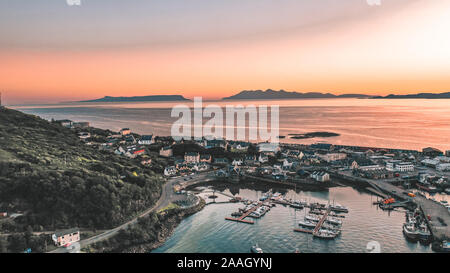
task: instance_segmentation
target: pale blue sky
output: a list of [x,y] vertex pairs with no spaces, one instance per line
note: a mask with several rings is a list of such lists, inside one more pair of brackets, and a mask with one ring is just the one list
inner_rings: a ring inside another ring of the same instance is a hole
[[188,43],[199,43],[218,42],[226,40],[242,40],[298,31],[304,31],[311,27],[319,27],[323,32],[347,20],[364,20],[365,17],[399,8],[416,0],[383,0],[382,5],[378,7],[371,7],[363,0],[126,0],[81,0],[82,6],[68,6],[65,0],[0,0],[0,47],[4,48],[67,49],[83,49],[130,46],[182,46]]

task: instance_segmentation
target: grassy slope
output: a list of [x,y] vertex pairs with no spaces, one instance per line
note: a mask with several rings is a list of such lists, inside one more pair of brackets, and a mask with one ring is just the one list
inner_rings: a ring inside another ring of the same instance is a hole
[[[18,219],[16,226],[0,227],[0,232],[24,230],[31,227],[34,231],[71,227],[76,226],[90,228],[107,228],[120,224],[142,210],[152,205],[159,197],[163,179],[150,169],[141,167],[137,162],[89,147],[81,142],[73,131],[31,115],[27,115],[17,111],[3,108],[0,112],[0,210],[9,212],[24,211],[26,216]],[[138,173],[136,178],[132,172]]]

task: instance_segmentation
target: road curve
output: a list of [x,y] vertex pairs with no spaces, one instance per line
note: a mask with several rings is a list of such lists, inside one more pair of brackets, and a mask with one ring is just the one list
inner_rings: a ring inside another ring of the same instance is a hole
[[[80,241],[81,248],[83,248],[90,245],[110,238],[118,234],[119,230],[125,229],[131,225],[137,223],[137,219],[147,215],[154,211],[157,211],[167,206],[177,197],[173,190],[174,185],[180,182],[184,182],[187,177],[176,177],[174,178],[170,178],[164,185],[162,189],[161,195],[157,202],[150,208],[144,211],[140,214],[129,221],[119,226],[109,230],[107,230],[102,233],[86,239]],[[191,180],[187,180],[187,184],[191,185],[202,182],[209,181],[213,179],[213,172],[211,171],[209,172],[201,173],[193,176]],[[71,253],[70,249],[68,249],[61,247],[49,252],[50,253]]]

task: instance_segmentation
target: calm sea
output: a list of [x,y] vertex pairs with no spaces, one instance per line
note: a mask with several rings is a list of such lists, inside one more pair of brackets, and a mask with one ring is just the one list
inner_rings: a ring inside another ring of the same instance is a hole
[[[228,104],[236,105],[240,104],[247,105],[280,105],[280,135],[284,135],[322,131],[334,132],[341,135],[337,137],[297,140],[286,138],[282,142],[301,143],[309,144],[319,141],[324,141],[335,144],[370,146],[390,148],[419,149],[430,146],[450,151],[450,100],[424,100],[420,99],[402,100],[348,99],[313,99],[309,100],[253,101],[227,101],[203,102],[203,106],[214,104],[221,106]],[[156,102],[152,103],[77,103],[52,105],[18,106],[13,107],[27,113],[35,114],[47,119],[70,119],[76,121],[89,121],[94,126],[106,129],[118,130],[124,127],[128,127],[140,134],[170,135],[171,124],[178,119],[170,117],[171,109],[174,105],[181,104],[192,106],[192,102],[173,102],[169,103]]]
[[[406,241],[402,233],[402,226],[405,221],[405,213],[401,211],[384,212],[372,204],[377,198],[349,187],[330,188],[329,192],[301,192],[287,191],[287,197],[299,200],[318,201],[324,203],[329,201],[339,203],[348,207],[350,211],[343,220],[342,234],[334,240],[325,240],[314,238],[309,234],[294,232],[293,229],[297,227],[298,220],[304,217],[306,210],[297,210],[279,205],[271,209],[264,217],[257,219],[253,225],[224,220],[244,204],[209,204],[201,211],[183,220],[163,246],[152,251],[156,253],[166,252],[181,253],[248,253],[252,245],[257,244],[267,253],[292,253],[297,249],[303,253],[355,253],[366,252],[368,242],[375,241],[379,243],[382,252],[407,253],[414,253],[433,252],[430,246],[424,246],[419,243],[411,243]],[[241,189],[237,195],[257,201],[263,192],[247,189]],[[219,201],[229,199],[219,195]]]

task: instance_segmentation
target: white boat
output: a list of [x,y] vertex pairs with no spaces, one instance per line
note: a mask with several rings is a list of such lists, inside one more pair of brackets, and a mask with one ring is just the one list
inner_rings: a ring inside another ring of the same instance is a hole
[[337,237],[338,233],[328,230],[324,229],[320,229],[318,232],[313,234],[314,237],[316,237],[324,239],[333,239]]
[[332,224],[338,225],[342,225],[342,221],[340,219],[333,217],[327,217],[325,221]]
[[253,246],[251,248],[251,253],[263,253],[263,251],[257,244]]
[[312,228],[316,227],[317,223],[312,221],[310,221],[306,219],[302,220],[300,220],[299,223],[300,226],[308,227]]
[[294,202],[290,204],[290,207],[292,207],[296,209],[303,209],[304,206],[299,202]]
[[320,221],[320,217],[316,216],[317,215],[307,214],[305,217],[305,219],[311,221],[316,222]]
[[330,205],[330,209],[333,211],[339,212],[343,212],[347,213],[349,211],[347,207],[337,204],[332,204],[334,205]]

